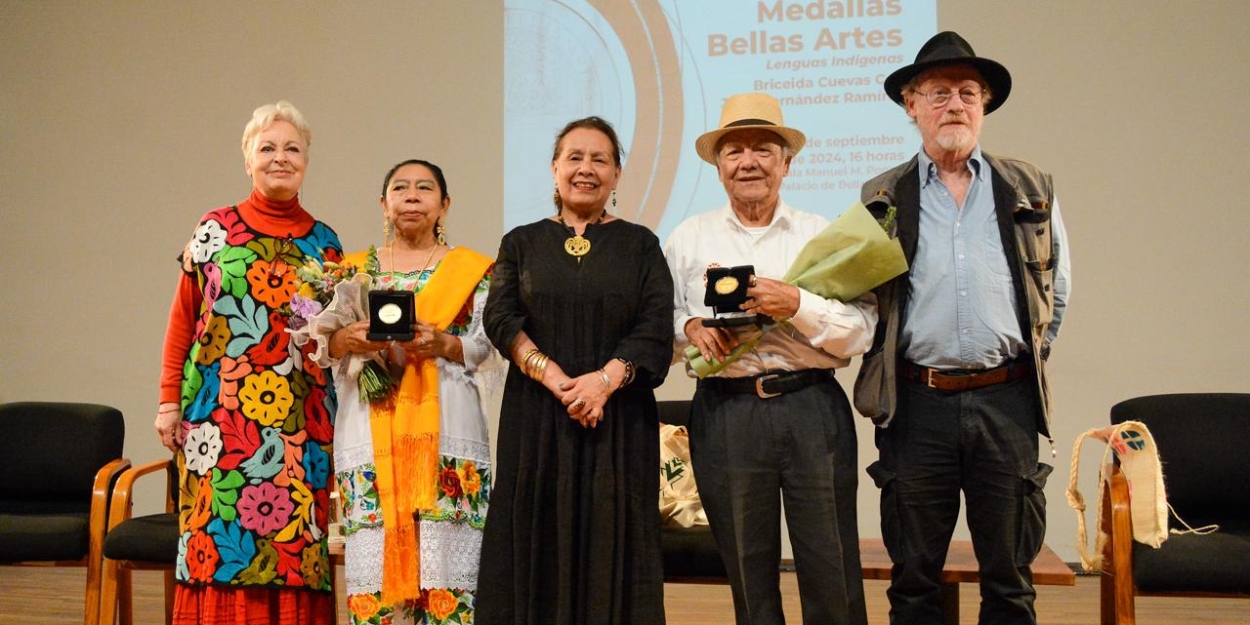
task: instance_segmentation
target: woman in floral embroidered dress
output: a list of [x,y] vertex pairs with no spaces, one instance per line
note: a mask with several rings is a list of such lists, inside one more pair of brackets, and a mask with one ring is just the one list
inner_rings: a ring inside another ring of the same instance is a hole
[[[346,581],[351,623],[473,623],[478,563],[491,479],[487,422],[478,390],[482,377],[501,364],[482,328],[482,313],[490,280],[491,259],[470,250],[445,244],[443,222],[451,203],[442,169],[427,161],[409,160],[394,166],[385,177],[381,202],[387,235],[382,247],[347,256],[345,261],[368,274],[335,287],[335,300],[310,320],[310,336],[320,344],[317,359],[333,371],[340,401],[335,434],[335,467],[344,510]],[[416,291],[415,337],[411,341],[390,343],[369,341],[365,294],[368,289]],[[367,360],[386,365],[396,383],[386,398],[371,403],[360,392],[359,373]],[[426,448],[430,462],[421,461],[421,439],[437,444]],[[429,420],[422,425],[422,407]]]
[[332,621],[333,599],[326,547],[330,450],[335,399],[324,370],[288,339],[285,310],[296,290],[295,269],[308,261],[338,260],[342,250],[336,233],[304,210],[297,198],[306,169],[311,132],[301,113],[286,101],[257,108],[243,133],[242,148],[254,189],[245,201],[205,213],[182,255],[182,271],[171,310],[163,353],[159,408],[155,426],[162,444],[175,452],[180,474],[180,537],[173,623],[326,625]]

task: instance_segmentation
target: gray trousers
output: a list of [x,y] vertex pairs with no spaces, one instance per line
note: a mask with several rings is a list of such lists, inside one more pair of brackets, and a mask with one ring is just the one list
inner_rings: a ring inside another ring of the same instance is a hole
[[866,625],[867,620],[860,561],[856,512],[857,446],[852,412],[842,388],[833,380],[767,399],[750,394],[731,394],[700,387],[694,396],[689,429],[693,469],[711,528],[729,575],[738,625],[772,625],[785,623],[779,586],[781,550],[780,524],[782,504],[792,545],[804,625]]

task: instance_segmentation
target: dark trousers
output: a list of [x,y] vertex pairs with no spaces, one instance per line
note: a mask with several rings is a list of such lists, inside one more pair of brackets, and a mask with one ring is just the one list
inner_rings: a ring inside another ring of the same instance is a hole
[[891,606],[890,623],[904,625],[937,625],[942,622],[940,576],[960,508],[960,491],[967,502],[967,523],[981,572],[981,625],[1035,624],[1034,591],[1029,566],[1040,550],[1045,534],[1045,497],[1042,489],[1052,468],[1038,462],[1036,381],[1028,377],[1016,381],[963,392],[944,392],[913,383],[899,381],[899,410],[889,427],[876,431],[880,458],[868,471],[881,490],[882,536],[894,564],[888,596]]
[[694,395],[689,431],[693,466],[704,508],[729,575],[738,625],[771,625],[785,623],[778,578],[781,555],[781,510],[783,502],[800,593],[803,621],[807,625],[865,625],[867,621],[860,561],[856,513],[857,447],[852,413],[844,392],[834,380],[768,399],[701,388]]

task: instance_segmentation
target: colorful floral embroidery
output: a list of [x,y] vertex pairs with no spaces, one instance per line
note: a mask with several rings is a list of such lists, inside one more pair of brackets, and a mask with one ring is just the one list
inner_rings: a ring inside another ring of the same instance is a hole
[[188,549],[187,560],[191,580],[201,582],[211,581],[214,570],[219,559],[215,545],[212,540],[206,533],[198,532],[192,534],[188,542]]
[[440,498],[445,497],[454,500],[463,496],[463,490],[460,483],[460,478],[458,473],[453,466],[443,466],[440,471],[439,478],[441,490]]
[[444,621],[454,613],[459,604],[459,602],[455,595],[448,591],[443,589],[431,589],[427,596],[427,612],[438,621]]
[[428,520],[465,522],[476,528],[483,528],[488,507],[490,482],[490,471],[472,460],[440,455],[439,492],[436,508],[422,512],[422,518]]
[[336,478],[338,484],[345,534],[351,534],[363,527],[376,527],[381,525],[381,511],[376,488],[376,466],[370,463],[356,468],[355,470],[338,472]]
[[375,617],[379,616],[381,605],[378,595],[374,593],[363,593],[361,594],[353,594],[348,597],[348,607],[353,623],[378,623]]
[[244,528],[263,534],[279,531],[286,526],[294,507],[289,492],[268,482],[263,482],[258,485],[245,487],[237,504],[240,522]]
[[396,606],[386,606],[381,603],[378,593],[368,593],[352,594],[348,596],[347,602],[351,625],[389,625],[398,613],[403,615],[407,621],[423,625],[471,625],[473,621],[475,598],[473,594],[463,589],[422,589],[419,598],[403,602],[396,610]]
[[326,577],[327,573],[326,567],[327,559],[322,546],[319,544],[310,549],[304,551],[301,562],[300,569],[304,582],[313,587],[317,587],[321,586]]
[[294,399],[287,380],[272,371],[266,370],[246,377],[239,392],[244,414],[264,426],[271,426],[287,416]]
[[187,248],[188,255],[193,262],[200,263],[206,263],[213,255],[224,247],[226,242],[226,232],[220,223],[214,220],[206,220],[197,228]]
[[183,450],[186,455],[186,463],[187,469],[201,476],[206,474],[216,465],[222,446],[220,429],[211,423],[204,423],[188,431],[183,446]]
[[215,362],[225,354],[226,346],[231,336],[227,320],[221,317],[214,317],[207,325],[199,340],[199,349],[195,362],[201,365],[209,365]]

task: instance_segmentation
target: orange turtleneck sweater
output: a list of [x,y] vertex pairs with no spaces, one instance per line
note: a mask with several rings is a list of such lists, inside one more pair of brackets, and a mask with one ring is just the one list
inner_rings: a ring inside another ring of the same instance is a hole
[[[160,403],[180,403],[183,378],[183,367],[195,335],[196,326],[203,300],[203,293],[199,287],[194,272],[183,272],[179,280],[171,307],[163,351],[159,398]],[[250,229],[264,235],[283,238],[297,238],[306,235],[315,224],[315,220],[299,203],[298,196],[286,201],[278,201],[266,197],[254,188],[249,197],[237,205],[239,216]]]

